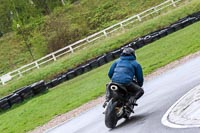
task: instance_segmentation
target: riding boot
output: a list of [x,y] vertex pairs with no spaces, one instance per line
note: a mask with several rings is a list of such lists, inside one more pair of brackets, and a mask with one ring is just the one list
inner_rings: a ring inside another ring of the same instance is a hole
[[139,105],[136,103],[137,100],[135,96],[131,96],[129,100],[129,104],[135,106]]

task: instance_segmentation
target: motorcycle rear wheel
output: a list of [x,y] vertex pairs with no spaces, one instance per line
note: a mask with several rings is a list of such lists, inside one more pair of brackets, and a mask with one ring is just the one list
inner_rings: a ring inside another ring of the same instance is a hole
[[116,107],[117,109],[117,102],[110,102],[107,107],[107,108],[105,112],[105,124],[108,128],[112,128],[111,129],[116,127],[117,121],[118,121],[117,112]]

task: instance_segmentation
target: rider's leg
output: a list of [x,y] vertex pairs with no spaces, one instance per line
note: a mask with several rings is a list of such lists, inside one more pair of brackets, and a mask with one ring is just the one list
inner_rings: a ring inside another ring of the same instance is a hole
[[127,87],[128,91],[133,93],[134,95],[135,96],[131,96],[130,101],[133,103],[131,104],[136,104],[136,100],[138,100],[144,93],[144,91],[140,86],[133,82],[131,82],[131,83],[127,85]]

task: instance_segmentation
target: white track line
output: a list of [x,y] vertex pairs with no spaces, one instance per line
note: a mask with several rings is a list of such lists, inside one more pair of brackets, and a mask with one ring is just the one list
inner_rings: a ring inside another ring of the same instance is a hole
[[[190,94],[195,92],[195,90],[200,88],[200,85],[197,86],[192,89],[178,100],[178,101],[173,104],[164,115],[161,120],[162,124],[168,127],[175,128],[189,128],[196,127],[200,127],[200,124],[191,124],[193,123],[189,124],[179,124],[174,121],[173,122],[169,120],[169,116],[172,111],[176,108],[179,103],[183,100]],[[187,102],[186,100],[185,102]]]

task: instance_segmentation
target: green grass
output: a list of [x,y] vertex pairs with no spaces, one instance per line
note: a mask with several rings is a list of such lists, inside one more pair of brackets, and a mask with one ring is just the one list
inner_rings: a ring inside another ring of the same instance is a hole
[[93,44],[92,44],[86,48],[76,52],[75,53],[58,60],[57,61],[52,63],[37,70],[35,70],[27,74],[20,78],[13,80],[6,85],[4,86],[0,86],[0,97],[2,97],[8,94],[21,87],[43,79],[46,80],[52,79],[55,75],[59,74],[59,73],[67,71],[67,69],[72,68],[77,65],[91,58],[95,57],[104,53],[112,50],[119,47],[128,42],[129,42],[135,38],[146,34],[157,29],[164,27],[169,24],[174,22],[179,19],[199,10],[200,8],[200,1],[198,0],[191,0],[191,2],[181,6],[178,8],[165,13],[165,14],[144,22],[133,27],[126,31],[122,32],[117,35],[113,35],[112,37],[100,40]]
[[[47,122],[57,115],[62,114],[76,108],[84,103],[96,98],[104,93],[105,89],[105,85],[109,80],[107,76],[107,72],[111,64],[111,63],[105,65],[64,83],[50,90],[46,93],[29,100],[18,106],[18,105],[7,111],[0,114],[0,133],[10,133],[15,132],[19,133],[26,132],[34,128]],[[136,51],[137,56],[139,61],[142,65],[145,75],[149,74],[156,69],[182,57],[200,50],[200,32],[198,32],[200,29],[200,22],[192,25],[168,36],[155,42]]]

